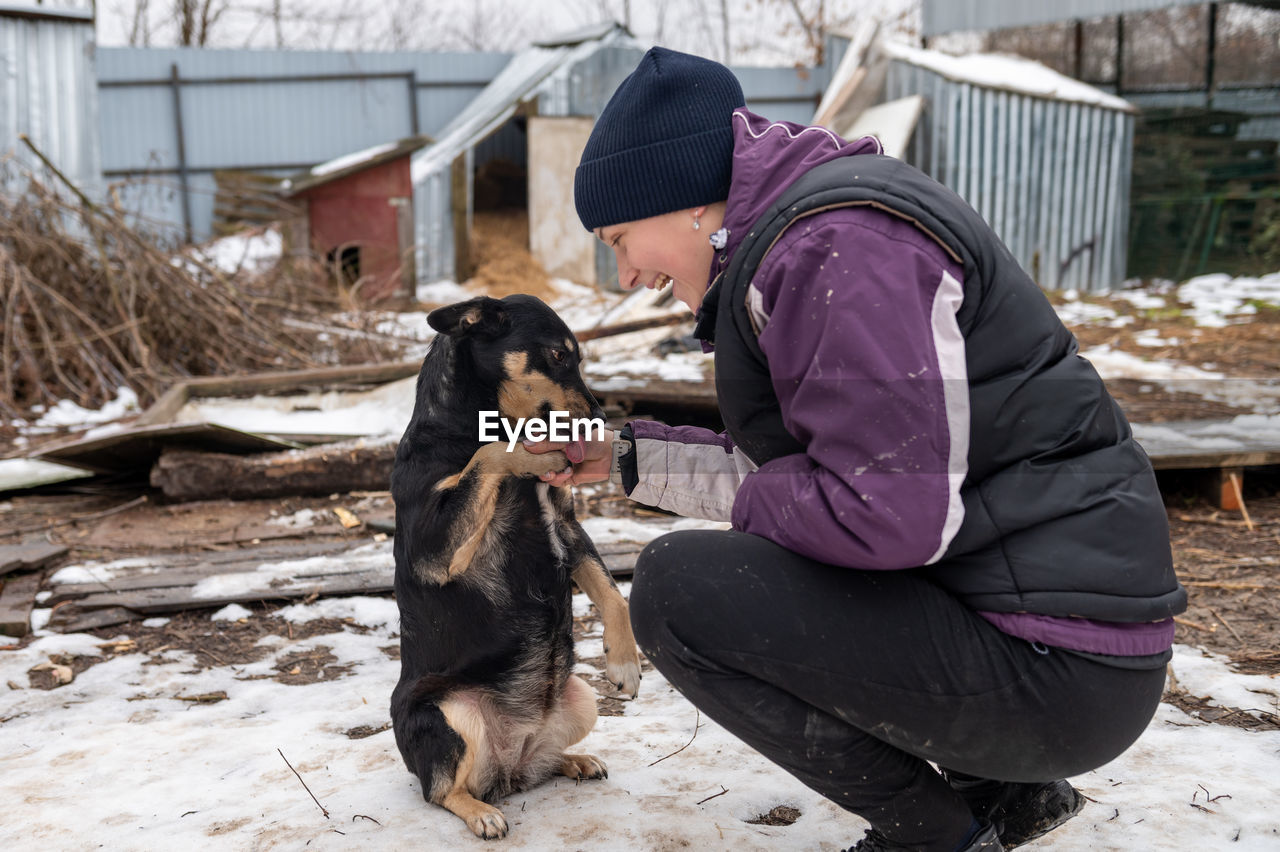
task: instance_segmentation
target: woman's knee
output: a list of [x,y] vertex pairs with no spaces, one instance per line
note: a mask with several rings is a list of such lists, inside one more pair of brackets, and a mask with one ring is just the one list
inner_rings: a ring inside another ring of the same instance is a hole
[[630,595],[630,609],[632,625],[638,643],[648,656],[653,656],[673,628],[706,612],[706,607],[715,605],[697,587],[703,584],[706,572],[715,568],[713,555],[719,546],[722,550],[725,532],[713,530],[684,530],[666,534],[650,542],[637,557]]
[[678,577],[674,568],[674,556],[679,550],[679,533],[670,533],[651,541],[640,553],[635,564],[629,600],[631,622],[638,643],[647,655],[652,657],[658,628],[664,618],[673,614],[673,601],[680,597],[676,592],[674,580]]

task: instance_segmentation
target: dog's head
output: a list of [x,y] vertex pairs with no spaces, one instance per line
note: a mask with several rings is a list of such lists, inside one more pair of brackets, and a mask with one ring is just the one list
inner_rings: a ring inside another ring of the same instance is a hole
[[471,370],[481,383],[496,391],[499,412],[504,419],[547,418],[552,411],[563,411],[573,418],[603,418],[605,414],[585,385],[580,369],[581,355],[578,344],[569,328],[551,308],[536,297],[518,293],[501,299],[480,297],[438,309],[428,315],[429,326],[456,342],[458,357],[468,359]]

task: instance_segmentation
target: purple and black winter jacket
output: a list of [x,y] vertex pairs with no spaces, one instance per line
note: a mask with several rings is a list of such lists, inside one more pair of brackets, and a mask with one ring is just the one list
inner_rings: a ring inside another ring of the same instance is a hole
[[1185,592],[1173,576],[1165,514],[1151,469],[1118,408],[1043,295],[978,215],[950,191],[897,160],[881,156],[877,140],[844,141],[824,128],[769,121],[742,109],[734,113],[735,154],[726,214],[727,244],[718,254],[699,317],[699,335],[715,343],[718,397],[727,433],[634,420],[636,479],[631,498],[689,516],[718,519],[816,560],[853,569],[922,571],[1008,634],[1124,664],[1161,665],[1173,639],[1172,615],[1185,609]]

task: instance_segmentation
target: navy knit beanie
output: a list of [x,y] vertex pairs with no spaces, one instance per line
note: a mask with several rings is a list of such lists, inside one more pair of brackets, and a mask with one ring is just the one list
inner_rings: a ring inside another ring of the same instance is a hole
[[746,104],[740,84],[729,69],[715,61],[654,46],[644,56],[635,70],[624,80],[601,113],[585,147],[576,175],[574,189],[576,209],[585,228],[589,230],[725,200],[729,191],[733,146],[731,112]]

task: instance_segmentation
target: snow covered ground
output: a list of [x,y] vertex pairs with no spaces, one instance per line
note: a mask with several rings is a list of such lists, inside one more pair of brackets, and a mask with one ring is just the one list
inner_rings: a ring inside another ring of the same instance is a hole
[[[292,641],[272,635],[263,640],[271,651],[260,662],[193,671],[194,658],[184,651],[162,651],[159,665],[140,652],[115,655],[50,692],[28,687],[28,670],[60,654],[100,656],[111,641],[84,634],[45,635],[25,648],[0,654],[0,678],[10,685],[0,702],[0,791],[7,816],[0,825],[0,848],[16,851],[101,847],[115,850],[240,849],[479,848],[483,846],[455,816],[422,802],[417,782],[402,765],[390,730],[353,740],[344,732],[360,726],[378,729],[389,721],[388,704],[399,666],[380,649],[396,644],[397,609],[390,599],[355,597],[295,605],[279,612],[289,621],[347,617],[364,627]],[[560,778],[500,803],[512,827],[504,849],[840,849],[860,838],[865,824],[816,795],[730,737],[680,696],[654,671],[621,717],[602,717],[581,748],[609,764],[609,779],[578,784]],[[1280,732],[1257,733],[1203,722],[1164,704],[1142,739],[1118,761],[1073,780],[1092,801],[1077,819],[1028,848],[1063,850],[1203,849],[1266,850],[1280,848],[1280,810],[1275,797],[1280,768]],[[1221,659],[1179,645],[1173,666],[1182,688],[1227,706],[1280,711],[1280,686],[1275,677],[1233,675]],[[271,680],[280,657],[324,644],[349,672],[336,680],[293,686]],[[802,812],[794,825],[770,827],[747,822],[782,804]],[[602,656],[599,634],[578,643],[581,659]],[[205,704],[179,699],[221,691],[227,700]],[[234,605],[213,618],[257,617]],[[584,614],[590,604],[579,595],[574,608]]]

